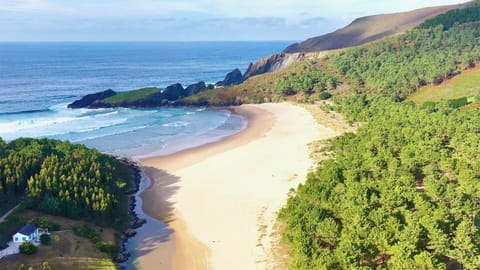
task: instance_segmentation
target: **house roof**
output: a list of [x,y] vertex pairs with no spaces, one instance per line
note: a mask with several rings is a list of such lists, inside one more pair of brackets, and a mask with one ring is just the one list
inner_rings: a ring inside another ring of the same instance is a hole
[[36,231],[37,229],[37,227],[31,224],[28,224],[26,225],[19,230],[18,233],[20,233],[24,235],[29,235]]

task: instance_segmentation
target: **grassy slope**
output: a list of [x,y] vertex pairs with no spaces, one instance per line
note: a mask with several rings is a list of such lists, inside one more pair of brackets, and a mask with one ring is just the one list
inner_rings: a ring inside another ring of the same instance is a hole
[[259,103],[267,101],[279,101],[283,99],[274,91],[276,82],[278,79],[291,73],[296,73],[301,71],[305,63],[295,63],[283,70],[264,74],[252,77],[241,84],[223,88],[218,88],[213,90],[202,92],[196,95],[187,97],[182,100],[188,103],[193,103],[203,99],[207,100],[212,104],[218,104],[239,97],[245,103]]
[[150,87],[152,88],[144,88],[136,90],[126,92],[118,93],[118,94],[108,98],[104,99],[103,101],[110,104],[119,104],[133,102],[138,101],[147,100],[153,97],[160,92],[160,89],[159,89],[155,87]]
[[221,105],[225,102],[233,100],[239,100],[243,103],[260,103],[264,102],[297,101],[303,100],[305,96],[301,94],[293,96],[283,96],[280,92],[276,90],[276,85],[280,78],[303,73],[310,68],[313,67],[337,78],[340,84],[335,91],[335,95],[343,94],[344,90],[350,88],[350,82],[339,75],[326,65],[326,61],[323,59],[311,60],[293,64],[282,70],[263,74],[252,77],[241,84],[223,88],[218,88],[213,90],[202,92],[196,95],[187,97],[181,100],[188,104],[196,103],[202,100],[208,100],[210,105]]
[[426,86],[422,88],[416,93],[412,95],[409,99],[417,103],[423,103],[427,101],[439,101],[443,99],[451,99],[463,97],[471,97],[476,96],[480,94],[480,84],[478,83],[480,80],[480,68],[478,67],[473,69],[465,71],[451,79],[439,85],[433,86]]

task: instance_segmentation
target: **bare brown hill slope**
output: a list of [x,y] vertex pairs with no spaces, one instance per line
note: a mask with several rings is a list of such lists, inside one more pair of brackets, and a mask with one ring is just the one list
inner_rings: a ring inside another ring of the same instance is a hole
[[344,48],[360,45],[389,36],[404,32],[420,24],[429,19],[441,14],[445,13],[450,10],[462,8],[470,3],[463,4],[423,8],[411,11],[398,13],[369,16],[356,19],[349,25],[334,32],[320,36],[311,38],[299,43],[292,44],[283,51],[286,53],[321,51]]

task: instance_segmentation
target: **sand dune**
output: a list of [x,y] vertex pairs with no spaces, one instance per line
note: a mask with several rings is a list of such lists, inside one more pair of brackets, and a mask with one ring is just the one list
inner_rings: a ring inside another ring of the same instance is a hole
[[183,151],[169,156],[146,159],[141,162],[154,183],[143,193],[144,211],[150,215],[167,223],[175,231],[168,241],[158,244],[154,250],[138,258],[138,265],[144,269],[276,269],[275,262],[272,252],[272,244],[277,238],[273,228],[278,210],[285,204],[289,190],[303,181],[312,165],[307,144],[314,140],[335,136],[335,132],[317,124],[313,118],[305,109],[287,104],[264,104],[260,105],[245,105],[234,108],[235,112],[246,116],[250,120],[247,129],[222,141]]

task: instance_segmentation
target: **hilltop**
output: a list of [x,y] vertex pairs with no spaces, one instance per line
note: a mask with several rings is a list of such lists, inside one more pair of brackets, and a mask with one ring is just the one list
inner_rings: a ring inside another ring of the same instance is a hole
[[369,16],[358,18],[345,27],[334,32],[308,39],[302,42],[293,44],[287,47],[283,52],[288,53],[321,51],[328,50],[338,49],[356,46],[397,34],[402,33],[415,27],[427,20],[451,10],[465,7],[468,4],[460,4],[458,5],[453,5],[424,8],[406,12]]

